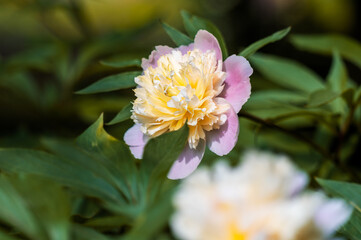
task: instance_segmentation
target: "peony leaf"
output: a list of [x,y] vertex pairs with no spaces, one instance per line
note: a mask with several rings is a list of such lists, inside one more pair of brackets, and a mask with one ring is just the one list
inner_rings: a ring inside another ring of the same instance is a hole
[[76,92],[78,94],[89,94],[107,92],[114,91],[122,89],[132,88],[136,86],[136,84],[134,80],[134,78],[142,74],[141,73],[140,71],[135,71],[133,72],[127,72],[109,76],[102,79],[98,81],[83,89]]
[[350,239],[355,240],[361,239],[361,185],[359,184],[345,182],[329,180],[320,179],[316,179],[319,184],[324,188],[326,192],[338,197],[341,197],[347,201],[350,205],[354,207],[355,211],[354,211],[350,220],[346,225],[342,227],[341,232],[349,237]]
[[340,94],[328,89],[320,89],[322,90],[317,90],[311,93],[309,99],[307,106],[308,107],[312,108],[321,106],[333,101],[334,100],[340,96]]
[[249,58],[257,70],[258,70],[271,81],[284,87],[308,93],[321,89],[325,88],[324,84],[322,80],[318,75],[308,68],[299,63],[292,60],[287,59],[270,55],[260,54],[255,54]]
[[131,112],[132,106],[132,104],[130,103],[124,107],[109,123],[106,124],[108,125],[112,125],[117,124],[126,120],[130,118],[132,114]]
[[101,60],[100,63],[101,64],[105,66],[116,68],[121,68],[134,67],[140,67],[141,65],[141,61],[138,59],[111,59],[107,60]]
[[193,42],[192,41],[188,36],[182,33],[176,29],[165,23],[162,23],[163,28],[171,39],[172,39],[174,43],[178,46],[184,45],[188,45]]
[[282,39],[290,32],[291,28],[292,27],[289,27],[282,30],[278,31],[267,37],[259,40],[253,43],[249,46],[240,52],[239,55],[244,57],[247,58],[248,58],[260,49],[265,46],[271,43],[278,41]]
[[353,39],[345,36],[333,34],[328,34],[330,35],[324,34],[326,35],[293,35],[290,37],[291,43],[299,49],[315,53],[328,55],[332,55],[334,50],[337,50],[341,56],[353,63],[361,69],[361,44]]

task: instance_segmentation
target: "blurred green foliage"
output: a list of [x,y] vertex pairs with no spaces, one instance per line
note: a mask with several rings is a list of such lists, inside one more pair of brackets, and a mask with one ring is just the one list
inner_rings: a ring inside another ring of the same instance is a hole
[[[294,159],[297,165],[314,177],[323,178],[312,182],[312,187],[322,187],[331,194],[346,199],[355,209],[352,219],[340,232],[351,239],[361,239],[360,173],[361,93],[359,76],[361,68],[361,44],[356,40],[340,34],[289,34],[291,28],[285,28],[255,42],[247,45],[251,38],[237,42],[227,40],[235,25],[219,28],[212,21],[185,11],[178,13],[178,6],[197,9],[194,3],[177,1],[170,3],[158,0],[149,5],[145,0],[129,1],[15,0],[0,3],[0,32],[8,34],[0,48],[2,57],[0,61],[0,113],[2,126],[0,134],[0,239],[53,239],[57,240],[76,239],[173,239],[167,227],[172,210],[172,193],[176,190],[177,182],[166,179],[166,173],[183,148],[189,131],[185,127],[178,131],[165,134],[148,142],[142,160],[135,160],[122,138],[125,130],[131,126],[131,102],[134,97],[130,88],[135,87],[134,77],[141,74],[141,57],[147,57],[154,45],[164,44],[178,46],[190,43],[199,29],[205,29],[214,34],[220,43],[224,58],[234,49],[249,60],[255,71],[252,77],[252,96],[239,114],[240,132],[237,146],[224,158],[236,165],[243,150],[250,148],[258,148],[287,153]],[[242,1],[229,1],[215,10],[211,6],[218,1],[209,1],[204,9],[212,16],[229,11]],[[307,62],[269,52],[271,46],[292,50],[298,54],[307,54]],[[310,63],[321,54],[327,63],[326,73],[310,67]],[[219,158],[208,149],[201,164],[210,165]],[[177,23],[180,17],[183,21],[183,26]],[[14,23],[8,25],[8,19],[13,19]],[[161,24],[155,19],[162,16]],[[108,125],[104,130],[104,117]],[[231,15],[224,22],[233,20]],[[162,17],[173,13],[173,17]],[[334,10],[334,4],[329,9]]]

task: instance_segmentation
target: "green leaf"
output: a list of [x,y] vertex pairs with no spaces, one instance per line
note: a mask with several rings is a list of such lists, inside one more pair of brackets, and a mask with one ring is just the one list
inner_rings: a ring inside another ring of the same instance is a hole
[[[333,60],[331,68],[329,73],[327,77],[327,82],[329,86],[333,91],[337,93],[341,93],[346,90],[348,77],[347,71],[338,51],[334,51],[333,54]],[[335,112],[344,113],[345,113],[345,103],[341,100],[343,99],[337,99],[336,101],[331,104],[332,108]],[[347,94],[345,94],[345,96],[350,96]]]
[[141,65],[141,61],[138,59],[115,59],[111,60],[101,60],[100,63],[101,64],[105,66],[116,68],[121,68],[134,67],[140,67]]
[[98,232],[91,228],[85,227],[79,224],[73,224],[72,228],[73,230],[74,236],[74,240],[87,240],[91,239],[102,240],[110,240],[110,238]]
[[182,33],[176,29],[165,23],[162,23],[163,28],[171,39],[172,39],[174,43],[178,46],[184,45],[188,45],[193,42],[192,41],[188,36]]
[[322,89],[311,93],[309,99],[307,106],[308,107],[312,108],[321,106],[326,104],[334,100],[340,96],[340,94],[328,89]]
[[147,209],[143,215],[140,215],[131,231],[125,235],[124,240],[150,240],[155,239],[154,235],[166,226],[167,222],[168,222],[173,209],[172,204],[172,199],[174,188],[163,193],[161,197],[156,201]]
[[134,78],[142,74],[139,70],[134,72],[127,72],[109,76],[102,79],[81,90],[76,92],[78,94],[90,94],[97,93],[114,91],[122,89],[131,88],[136,86],[136,84],[134,80]]
[[172,132],[166,133],[156,138],[150,139],[146,145],[144,152],[141,166],[143,171],[149,176],[149,175],[153,178],[160,178],[165,177],[174,161],[175,161],[183,150],[185,146],[188,135],[188,128],[184,125],[180,130]]
[[352,240],[359,240],[361,237],[361,212],[357,211],[354,211],[352,215],[350,220],[346,223],[346,225],[342,227],[340,232]]
[[259,40],[249,46],[239,53],[239,55],[244,57],[247,58],[254,54],[256,52],[263,47],[271,43],[278,41],[282,39],[290,32],[291,28],[292,27],[289,27],[282,30],[278,31],[267,37]]
[[254,66],[265,76],[270,80],[284,87],[309,93],[317,90],[325,88],[324,84],[321,79],[318,75],[308,68],[297,62],[287,59],[270,55],[259,54],[255,54],[249,58]]
[[36,106],[38,105],[40,101],[39,101],[42,94],[41,94],[37,85],[35,79],[32,78],[31,75],[26,72],[22,72],[18,71],[17,72],[11,73],[7,73],[0,76],[0,88],[4,88],[9,91],[11,91],[14,95],[19,97],[23,99],[27,102],[31,103]]
[[361,212],[361,186],[360,184],[344,182],[331,180],[317,179],[316,179],[319,184],[325,189],[325,191],[335,196],[341,197],[348,201],[357,211]]
[[0,231],[0,239],[5,240],[20,240],[20,239],[10,235],[11,234],[7,234],[5,231],[1,230]]
[[9,60],[5,63],[8,68],[22,68],[27,69],[32,68],[42,70],[46,70],[50,69],[51,65],[51,61],[57,53],[59,49],[55,44],[42,44],[44,45],[33,47],[35,48],[28,49],[15,55],[11,56]]
[[353,101],[355,96],[355,89],[353,88],[349,88],[345,90],[341,93],[341,95],[342,97],[348,106],[351,108],[354,103]]
[[10,178],[12,183],[21,195],[23,199],[26,199],[26,204],[30,209],[38,218],[38,222],[44,226],[50,239],[55,240],[65,240],[69,239],[70,215],[70,202],[69,197],[62,187],[44,178],[41,178],[37,176],[23,175],[24,176]]
[[118,228],[121,226],[127,225],[131,225],[133,220],[126,216],[114,215],[116,216],[112,216],[93,218],[91,219],[84,224],[86,226],[100,228],[104,229],[111,228]]
[[44,239],[44,233],[42,233],[40,228],[36,221],[36,219],[34,215],[27,207],[26,201],[12,185],[11,183],[5,176],[1,175],[0,178],[0,202],[1,206],[0,211],[0,219],[5,222],[9,224],[19,230],[26,235],[34,239]]
[[79,145],[90,154],[95,156],[101,159],[103,164],[109,172],[116,184],[118,188],[127,198],[131,202],[139,198],[137,195],[137,186],[135,185],[137,182],[137,170],[135,164],[135,160],[126,144],[118,140],[113,137],[106,132],[103,127],[103,115],[101,115],[97,121],[93,124],[82,134],[77,139],[78,146]]
[[345,36],[333,34],[323,35],[292,35],[290,39],[293,45],[302,50],[305,50],[310,52],[328,55],[332,55],[334,50],[337,50],[341,55],[341,56],[350,61],[356,65],[361,69],[361,44],[353,39]]
[[258,108],[260,109],[265,108],[269,108],[269,106],[278,106],[281,104],[293,105],[300,104],[304,104],[307,100],[307,96],[306,94],[302,94],[298,92],[286,90],[280,90],[277,89],[273,90],[260,90],[253,93],[252,92],[252,97],[248,100],[246,105],[245,106],[246,109],[253,108],[251,109]]
[[193,39],[198,31],[202,29],[207,31],[211,33],[218,39],[220,47],[222,51],[223,59],[227,58],[228,57],[228,53],[224,38],[223,37],[220,31],[213,23],[208,20],[192,15],[188,12],[184,10],[181,13],[183,20],[184,25],[187,32],[189,36]]
[[64,185],[77,190],[86,195],[96,197],[105,201],[115,202],[119,203],[121,198],[118,192],[111,185],[84,168],[71,163],[71,159],[62,158],[54,155],[39,151],[24,149],[0,149],[0,169],[7,172],[14,173],[24,173],[38,175],[52,179]]
[[359,184],[345,182],[329,180],[320,179],[316,179],[319,184],[325,189],[325,191],[335,196],[340,197],[346,200],[349,204],[355,208],[352,216],[348,223],[341,229],[343,233],[347,235],[350,239],[356,240],[361,239],[361,185]]
[[332,64],[331,69],[327,77],[327,81],[332,90],[337,92],[341,92],[345,90],[347,86],[348,75],[347,72],[345,65],[342,60],[340,55],[338,51],[334,51],[333,54],[333,60]]
[[130,118],[132,114],[131,112],[132,106],[132,104],[130,103],[122,109],[109,123],[106,124],[108,125],[112,125],[117,124],[126,120]]

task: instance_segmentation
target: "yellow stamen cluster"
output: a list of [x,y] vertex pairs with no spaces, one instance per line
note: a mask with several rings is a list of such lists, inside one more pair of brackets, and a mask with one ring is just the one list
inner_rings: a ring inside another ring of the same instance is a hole
[[166,132],[179,130],[186,122],[189,128],[189,135],[188,140],[190,148],[196,148],[200,139],[205,139],[205,131],[210,131],[214,129],[218,129],[227,119],[225,114],[230,106],[227,104],[221,103],[217,97],[222,91],[226,73],[222,71],[222,63],[217,61],[214,51],[208,51],[204,53],[197,49],[195,49],[183,55],[180,51],[176,50],[159,58],[156,68],[150,67],[144,71],[143,75],[137,77],[135,80],[138,86],[135,90],[136,99],[133,104],[133,110],[132,119],[137,123],[141,124],[141,128],[142,132],[150,137],[156,137]]

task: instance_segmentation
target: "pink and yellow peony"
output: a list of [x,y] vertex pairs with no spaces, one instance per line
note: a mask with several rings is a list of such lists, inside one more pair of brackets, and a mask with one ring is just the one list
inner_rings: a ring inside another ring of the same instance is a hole
[[227,154],[233,149],[238,139],[239,125],[237,114],[248,99],[251,92],[250,77],[253,71],[248,61],[240,56],[232,55],[223,62],[221,49],[217,40],[213,35],[204,30],[200,30],[196,35],[193,43],[187,46],[181,46],[177,48],[172,48],[165,46],[157,46],[148,59],[143,59],[142,64],[144,74],[134,79],[139,86],[134,90],[137,97],[133,104],[132,118],[136,124],[125,133],[124,140],[129,146],[131,151],[136,158],[141,158],[145,145],[149,139],[171,131],[176,131],[186,124],[189,129],[188,143],[179,157],[174,163],[168,174],[169,179],[178,179],[186,177],[196,169],[202,159],[206,145],[215,153],[220,156]]

